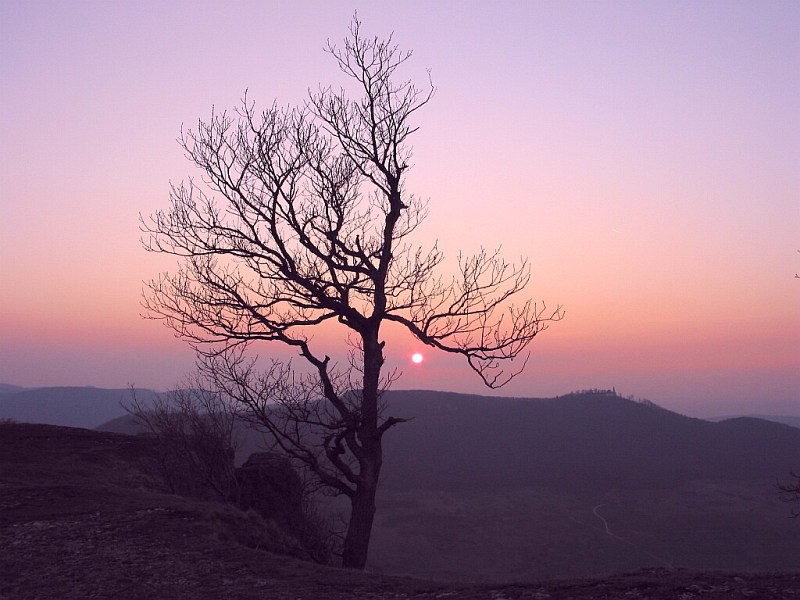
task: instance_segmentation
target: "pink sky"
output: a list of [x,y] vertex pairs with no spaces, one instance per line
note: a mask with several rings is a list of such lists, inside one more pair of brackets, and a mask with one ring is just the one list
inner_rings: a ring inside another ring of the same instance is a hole
[[[793,2],[402,2],[0,2],[0,381],[24,386],[81,385],[169,388],[192,368],[192,353],[164,327],[139,317],[141,282],[172,266],[169,260],[142,251],[137,217],[168,205],[168,185],[194,174],[175,141],[181,126],[209,116],[211,107],[233,108],[245,89],[258,104],[295,103],[319,83],[342,83],[323,47],[325,40],[341,41],[355,8],[368,32],[383,36],[394,30],[396,43],[415,52],[405,74],[423,83],[429,68],[439,92],[420,117],[409,190],[430,200],[431,216],[417,238],[425,245],[436,239],[449,255],[502,244],[507,257],[530,256],[534,271],[531,297],[566,307],[566,318],[536,340],[527,372],[501,391],[503,395],[544,396],[590,387],[610,387],[698,417],[743,412],[800,414],[800,244],[800,4]],[[416,344],[387,332],[389,362],[405,371],[396,387],[486,392],[465,365],[431,354],[419,367],[409,363]]]

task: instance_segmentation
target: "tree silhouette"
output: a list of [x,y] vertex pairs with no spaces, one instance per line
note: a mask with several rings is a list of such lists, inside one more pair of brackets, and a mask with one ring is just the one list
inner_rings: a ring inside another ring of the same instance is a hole
[[[516,306],[509,301],[523,291],[530,279],[529,262],[508,263],[496,252],[481,251],[474,257],[459,256],[457,274],[450,281],[437,272],[444,258],[435,244],[429,249],[413,246],[406,240],[427,215],[426,203],[405,190],[404,177],[411,165],[410,137],[418,130],[410,120],[434,96],[434,85],[421,89],[409,81],[396,83],[396,70],[411,57],[387,39],[365,38],[355,17],[343,48],[326,47],[340,69],[359,90],[360,97],[350,98],[343,89],[320,87],[301,107],[281,108],[276,104],[258,113],[246,95],[234,113],[214,112],[194,130],[182,130],[180,143],[204,177],[202,186],[191,179],[171,189],[171,207],[142,221],[147,250],[180,256],[178,272],[150,281],[143,301],[148,316],[163,321],[198,350],[200,371],[223,396],[248,408],[251,419],[267,430],[284,452],[310,469],[326,489],[350,498],[350,515],[342,550],[343,567],[364,568],[374,516],[376,490],[382,463],[382,436],[402,419],[385,415],[381,395],[398,374],[385,371],[381,327],[391,323],[440,351],[462,356],[488,387],[500,387],[525,367],[527,346],[541,330],[563,315],[525,299]],[[348,365],[337,365],[317,346],[311,333],[328,324],[344,329],[350,349]],[[256,342],[272,342],[294,348],[306,366],[305,370],[277,360],[262,365],[248,350]]]
[[778,482],[778,486],[781,498],[785,502],[798,505],[792,509],[792,516],[796,518],[800,516],[800,474],[791,471],[790,475],[792,480],[785,482]]

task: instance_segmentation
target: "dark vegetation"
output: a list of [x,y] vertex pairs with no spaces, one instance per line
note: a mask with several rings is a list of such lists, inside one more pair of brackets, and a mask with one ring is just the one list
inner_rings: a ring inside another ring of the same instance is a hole
[[239,487],[236,475],[236,453],[239,443],[235,432],[237,425],[237,414],[230,405],[218,402],[215,395],[189,388],[144,399],[132,389],[130,400],[122,402],[122,406],[135,419],[138,432],[150,434],[154,438],[159,470],[172,493],[197,496],[203,491],[222,501],[236,501],[239,495]]
[[792,517],[800,517],[800,474],[792,471],[789,478],[785,480],[779,481],[778,486],[783,501],[792,505]]
[[754,598],[769,600],[796,598],[800,593],[800,576],[775,572],[758,574],[653,568],[598,579],[551,581],[522,584],[447,584],[336,569],[292,558],[291,537],[279,523],[229,505],[164,493],[164,482],[154,475],[152,438],[32,424],[1,424],[0,429],[0,567],[0,596],[3,600],[103,598],[122,600],[145,598],[311,600],[445,598],[456,600],[543,599],[597,599],[604,598],[649,599],[699,598],[703,599]]
[[[132,400],[122,404],[133,420],[131,431],[151,437],[155,459],[154,463],[171,493],[227,503],[243,509],[251,509],[282,524],[297,540],[296,550],[314,561],[328,564],[338,548],[337,537],[327,519],[320,514],[307,484],[293,467],[289,458],[284,453],[259,451],[258,438],[238,413],[236,405],[222,401],[218,395],[201,389],[194,388],[177,390],[142,401],[132,390]],[[254,453],[243,454],[241,440],[247,435]],[[237,466],[246,457],[243,465]]]

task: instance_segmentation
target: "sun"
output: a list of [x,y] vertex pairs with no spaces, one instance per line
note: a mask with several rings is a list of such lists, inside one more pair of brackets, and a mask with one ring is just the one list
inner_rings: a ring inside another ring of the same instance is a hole
[[424,358],[422,354],[418,353],[414,353],[411,357],[412,362],[416,364],[419,364],[423,362]]

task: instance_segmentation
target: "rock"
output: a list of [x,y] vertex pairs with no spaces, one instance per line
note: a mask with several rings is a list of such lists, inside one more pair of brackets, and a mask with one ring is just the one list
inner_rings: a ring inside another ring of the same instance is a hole
[[252,509],[267,519],[272,520],[292,530],[297,530],[302,526],[304,519],[302,508],[303,496],[303,485],[300,477],[287,458],[279,454],[268,452],[253,453],[242,466],[235,471],[235,476],[238,487],[238,497],[236,504],[244,510]]

